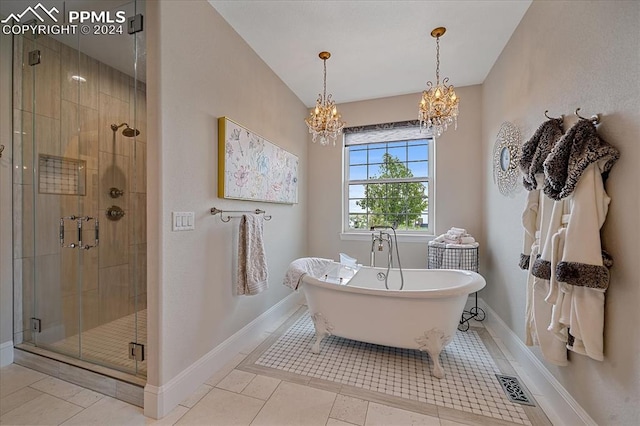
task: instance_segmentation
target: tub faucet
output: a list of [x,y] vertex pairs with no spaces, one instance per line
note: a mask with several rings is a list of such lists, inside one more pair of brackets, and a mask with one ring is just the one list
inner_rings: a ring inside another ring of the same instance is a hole
[[378,229],[386,230],[391,229],[391,230],[395,230],[397,226],[397,223],[396,225],[395,221],[393,225],[370,226],[370,230],[373,231],[374,231]]
[[[404,280],[397,243],[397,238],[395,230],[395,226],[384,225],[386,226],[373,226],[369,229],[374,232],[372,234],[371,257],[371,266],[375,268],[375,248],[377,243],[377,251],[383,251],[385,241],[388,248],[388,259],[387,272],[385,276],[385,288],[389,290],[388,283],[388,279],[390,270],[393,266],[393,242],[395,239],[396,247],[396,255],[399,267],[401,282],[400,290],[402,290],[404,285]],[[393,238],[389,232],[383,232],[383,230],[389,230],[389,229],[393,231]],[[375,232],[378,229],[378,236]]]
[[[376,247],[379,252],[384,251],[384,243],[386,243],[388,250],[388,262],[391,266],[393,262],[392,249],[392,242],[390,233],[383,232],[380,230],[376,236],[376,232],[372,233],[371,258],[371,266],[375,266],[375,255]],[[372,226],[371,230],[374,230]]]

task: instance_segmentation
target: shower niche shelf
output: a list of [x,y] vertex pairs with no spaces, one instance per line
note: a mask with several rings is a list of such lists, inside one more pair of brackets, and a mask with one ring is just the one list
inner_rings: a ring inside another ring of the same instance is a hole
[[86,194],[86,162],[82,160],[48,155],[46,154],[40,154],[38,164],[38,187],[39,193],[44,194],[78,195],[83,196]]

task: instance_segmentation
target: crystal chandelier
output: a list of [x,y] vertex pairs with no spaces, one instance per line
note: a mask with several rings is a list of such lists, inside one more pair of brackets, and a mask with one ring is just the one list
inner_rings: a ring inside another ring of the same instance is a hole
[[440,84],[439,71],[440,62],[439,55],[439,38],[446,32],[446,28],[442,27],[438,27],[431,32],[431,36],[436,38],[436,83],[435,87],[431,81],[427,81],[427,90],[423,91],[422,97],[419,107],[419,111],[418,118],[420,122],[420,130],[430,130],[435,138],[440,137],[443,132],[447,130],[448,126],[453,122],[457,130],[457,122],[459,98],[456,96],[453,85],[446,85],[449,79],[445,78]]
[[345,123],[341,118],[331,94],[327,96],[326,91],[326,61],[331,56],[330,52],[323,51],[319,53],[319,57],[323,60],[324,66],[324,78],[323,93],[318,96],[315,108],[305,120],[306,123],[312,136],[312,142],[316,142],[319,137],[320,144],[324,146],[329,145],[329,139],[333,139],[333,144],[335,147],[337,135],[341,133]]

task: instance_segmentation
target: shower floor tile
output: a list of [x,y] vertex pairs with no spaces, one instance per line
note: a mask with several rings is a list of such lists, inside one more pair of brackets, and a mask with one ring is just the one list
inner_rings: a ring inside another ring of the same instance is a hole
[[[137,341],[136,337],[136,314],[132,314],[86,331],[82,333],[81,346],[82,359],[98,363],[110,367],[143,376],[147,374],[147,361],[138,362],[136,371],[136,361],[128,358],[129,351],[128,347],[129,343],[134,341],[146,345],[147,340],[146,323],[147,310],[145,309],[137,312]],[[50,349],[77,357],[79,336],[74,335],[49,345]]]
[[249,371],[272,371],[275,375],[284,374],[289,378],[300,376],[317,380],[332,382],[344,389],[360,389],[365,392],[376,392],[397,401],[406,400],[428,411],[429,407],[441,407],[460,411],[495,420],[527,425],[532,424],[527,415],[528,408],[509,401],[495,375],[502,373],[480,335],[490,338],[484,329],[471,329],[467,332],[457,332],[455,338],[441,353],[440,358],[446,375],[442,380],[431,376],[432,363],[428,355],[419,351],[382,346],[331,336],[322,341],[320,355],[311,353],[310,348],[316,338],[313,323],[306,310],[294,323],[279,336],[264,343],[239,368]]

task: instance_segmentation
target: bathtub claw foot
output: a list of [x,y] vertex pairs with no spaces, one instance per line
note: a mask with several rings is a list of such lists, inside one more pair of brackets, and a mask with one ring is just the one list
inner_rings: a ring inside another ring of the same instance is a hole
[[450,341],[452,337],[445,335],[444,332],[438,329],[433,329],[424,333],[424,335],[418,337],[414,340],[419,344],[419,349],[428,353],[434,364],[432,372],[432,376],[440,379],[444,378],[444,371],[440,362],[439,357],[441,351]]
[[320,345],[322,340],[326,337],[330,335],[330,334],[326,332],[324,333],[316,333],[316,340],[314,344],[312,345],[311,352],[315,354],[319,354],[320,352]]
[[311,349],[312,353],[316,354],[320,354],[320,344],[322,340],[332,334],[333,327],[321,313],[317,313],[311,315],[314,325],[316,333],[316,340]]
[[430,353],[429,354],[430,356],[434,362],[434,366],[432,372],[432,376],[436,377],[436,378],[440,379],[444,378],[444,371],[441,365],[439,358],[439,353],[435,356]]

